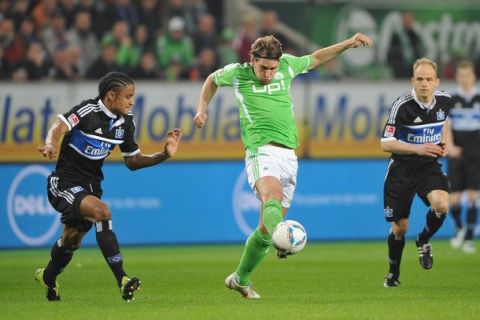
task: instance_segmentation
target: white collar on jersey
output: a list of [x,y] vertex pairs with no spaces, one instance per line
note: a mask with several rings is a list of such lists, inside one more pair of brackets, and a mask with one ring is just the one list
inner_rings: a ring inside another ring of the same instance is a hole
[[470,101],[472,100],[474,96],[478,94],[478,91],[474,86],[470,92],[467,92],[460,87],[457,87],[456,92],[462,97],[466,99],[464,100]]
[[113,119],[117,119],[117,116],[114,114],[109,110],[107,108],[104,104],[102,100],[100,99],[99,98],[98,102],[103,112],[108,116]]
[[430,104],[426,103],[420,102],[417,97],[414,89],[412,89],[412,95],[415,101],[419,104],[421,108],[429,110],[433,109],[435,107],[436,103],[435,95],[433,95],[433,99],[431,103]]

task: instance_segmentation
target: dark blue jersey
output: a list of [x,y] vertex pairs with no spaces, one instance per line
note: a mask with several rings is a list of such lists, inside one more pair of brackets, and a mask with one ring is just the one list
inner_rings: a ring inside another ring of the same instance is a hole
[[132,156],[140,152],[139,148],[134,139],[135,126],[132,114],[127,116],[121,115],[117,116],[108,110],[100,99],[96,100],[93,99],[84,101],[59,117],[69,128],[69,132],[64,135],[59,156],[56,167],[56,175],[62,178],[74,182],[83,183],[93,183],[98,184],[103,178],[102,168],[104,160],[118,144],[119,145],[123,156]]
[[455,145],[459,146],[463,148],[463,153],[469,154],[480,155],[480,94],[476,91],[469,95],[459,89],[452,93],[452,98],[454,102],[453,107],[450,111],[450,120],[452,127],[453,138]]
[[[418,101],[413,90],[411,93],[400,96],[393,104],[386,124],[383,133],[382,141],[397,140],[403,143],[416,144],[423,144],[427,143],[440,144],[443,138],[442,130],[447,120],[448,113],[452,106],[452,99],[450,95],[442,91],[435,91],[434,96],[434,100],[430,106],[426,106]],[[400,154],[392,153],[392,159],[418,164],[431,162],[437,160],[435,158],[413,154]]]

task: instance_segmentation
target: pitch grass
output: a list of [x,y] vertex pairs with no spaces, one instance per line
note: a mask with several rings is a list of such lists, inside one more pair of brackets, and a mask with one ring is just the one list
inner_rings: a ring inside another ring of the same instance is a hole
[[126,270],[142,279],[142,288],[134,302],[127,303],[122,300],[113,278],[98,249],[84,248],[78,251],[66,271],[59,277],[62,302],[46,302],[43,289],[33,280],[34,270],[46,263],[49,257],[49,250],[0,250],[0,319],[235,319],[473,319],[480,319],[480,254],[468,255],[452,250],[446,241],[433,241],[435,262],[432,270],[422,270],[418,262],[413,241],[408,240],[405,248],[401,277],[402,285],[398,288],[383,288],[382,283],[387,267],[385,242],[373,242],[309,243],[303,252],[286,260],[277,260],[272,251],[253,277],[254,287],[263,297],[259,300],[247,300],[235,292],[225,288],[223,280],[236,266],[242,250],[240,245],[219,246],[131,247],[123,249]]

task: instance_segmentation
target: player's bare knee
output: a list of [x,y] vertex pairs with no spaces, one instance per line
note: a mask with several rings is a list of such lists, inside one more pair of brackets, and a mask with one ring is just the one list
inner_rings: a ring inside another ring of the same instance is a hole
[[100,204],[96,206],[94,214],[96,221],[110,220],[111,218],[111,212],[109,208],[105,203],[101,202]]
[[436,212],[441,214],[445,214],[447,213],[449,209],[449,205],[448,200],[438,200],[431,204],[431,208]]

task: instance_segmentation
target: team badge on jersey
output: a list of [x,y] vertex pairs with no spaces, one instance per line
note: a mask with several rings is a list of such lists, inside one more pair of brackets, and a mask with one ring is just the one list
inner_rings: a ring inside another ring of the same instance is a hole
[[73,127],[80,122],[79,121],[79,120],[76,114],[71,114],[67,119],[67,120],[70,124]]
[[115,138],[118,139],[122,139],[124,135],[124,129],[119,128],[115,130]]
[[436,113],[437,119],[438,120],[445,120],[445,112],[443,110],[439,109],[440,110]]
[[388,207],[384,209],[385,218],[389,218],[393,217],[393,209]]
[[395,132],[395,126],[387,125],[385,129],[384,136],[387,137],[393,137]]

